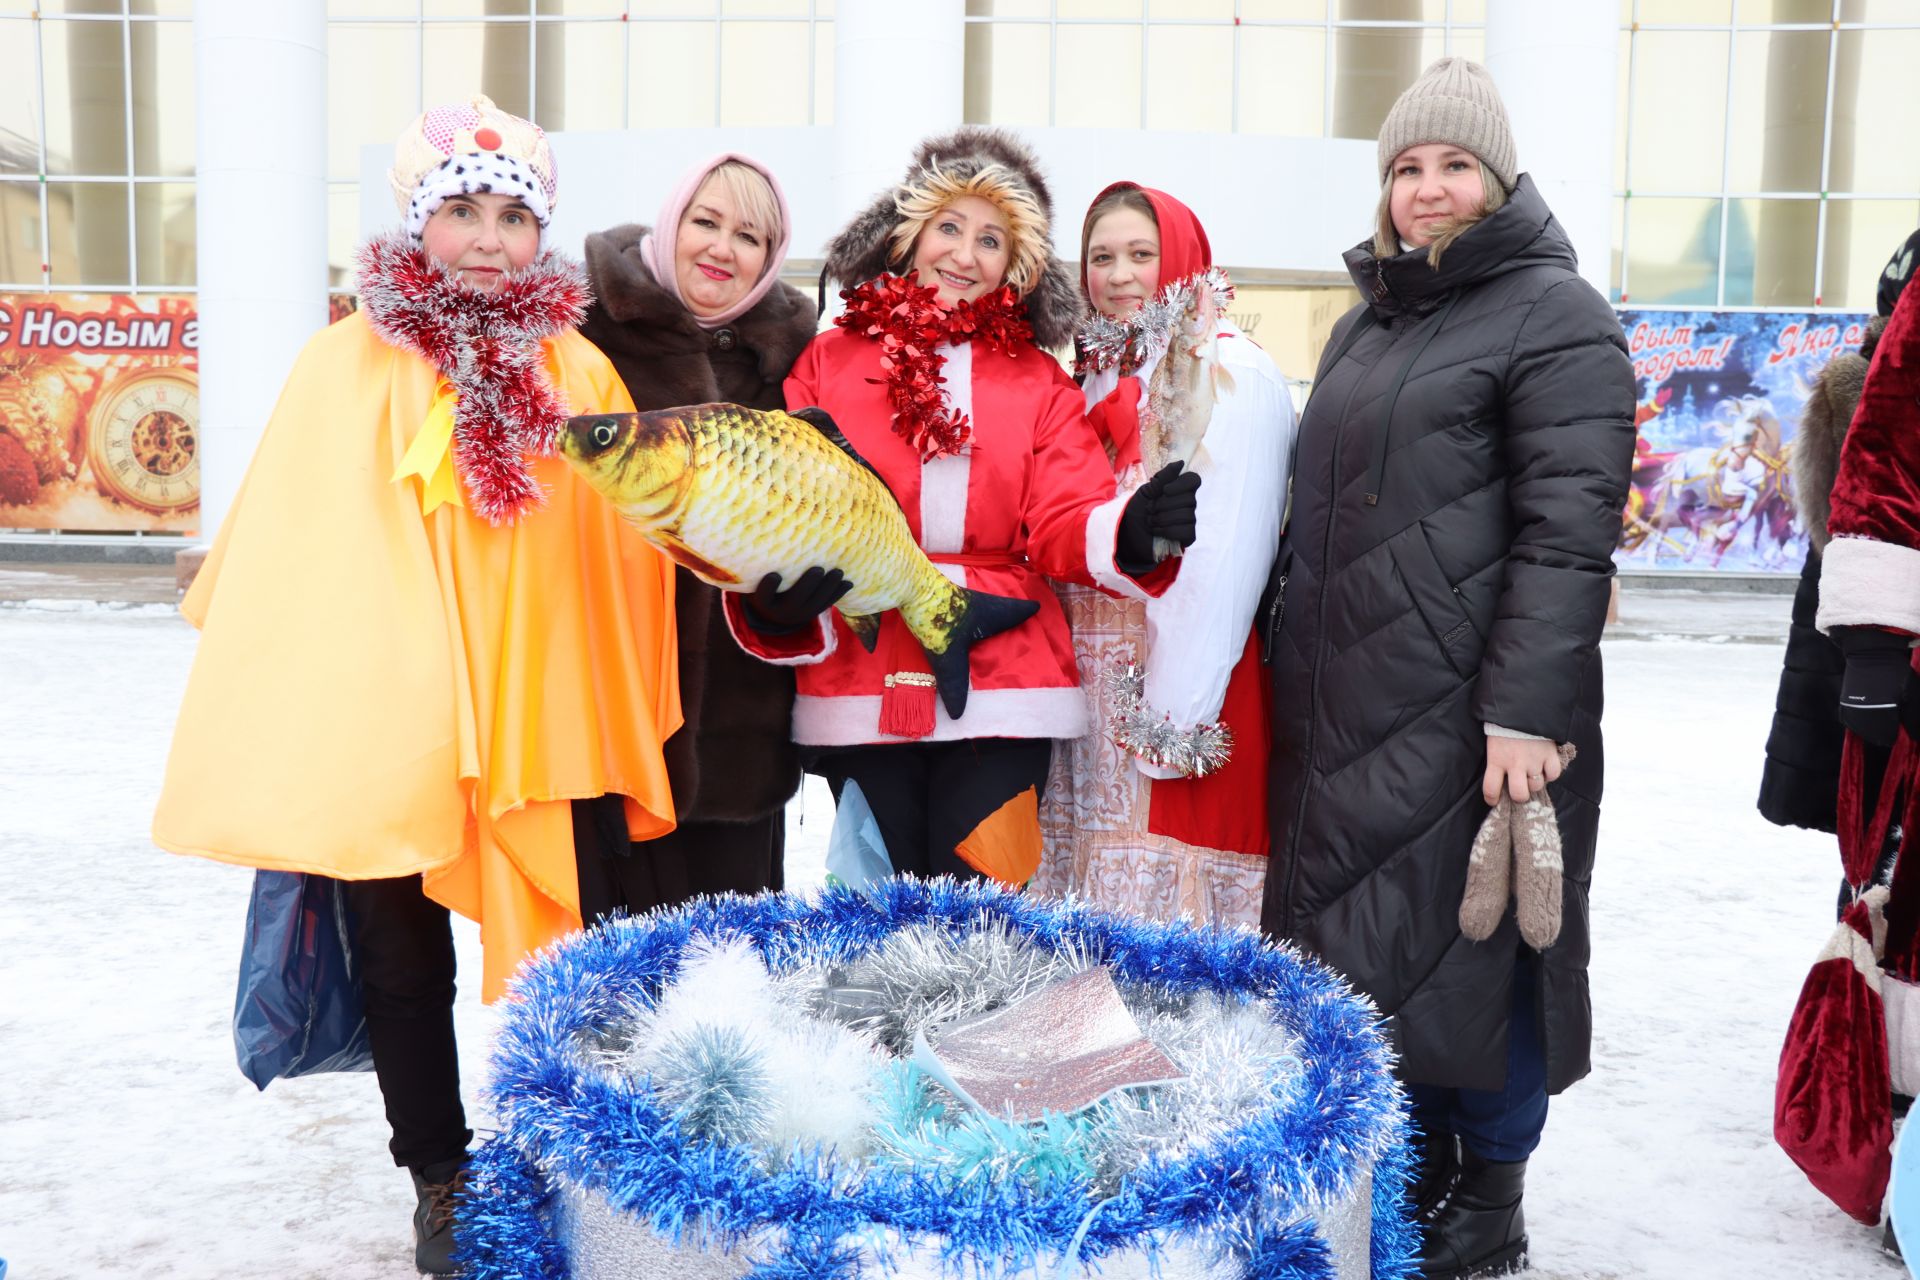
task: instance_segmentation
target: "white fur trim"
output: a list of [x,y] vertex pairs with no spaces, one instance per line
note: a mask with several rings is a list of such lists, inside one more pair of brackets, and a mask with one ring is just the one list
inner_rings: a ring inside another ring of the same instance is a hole
[[1862,625],[1889,627],[1920,635],[1920,550],[1865,537],[1843,535],[1834,537],[1824,554],[1820,578],[1820,602],[1816,626],[1823,633],[1837,626]]
[[[956,454],[930,459],[922,463],[920,505],[920,540],[923,550],[934,553],[957,553],[964,550],[970,470],[970,449]],[[939,347],[937,353],[945,360],[942,370],[953,413],[973,417],[972,376],[972,343]]]
[[954,721],[936,701],[934,731],[925,739],[900,738],[878,733],[881,698],[877,695],[824,697],[802,694],[795,699],[793,715],[793,740],[803,745],[840,746],[893,742],[946,741],[988,737],[1071,738],[1083,736],[1089,729],[1086,699],[1078,686],[990,690],[972,689],[962,721]]
[[837,648],[837,631],[831,624],[832,610],[819,616],[815,623],[818,647],[803,654],[778,654],[764,647],[767,641],[745,624],[742,604],[735,602],[739,592],[725,592],[723,596],[723,613],[730,632],[743,651],[768,664],[779,666],[809,666],[824,662]]
[[1148,602],[1156,597],[1119,569],[1115,562],[1118,523],[1133,490],[1118,495],[1091,511],[1087,520],[1085,551],[1088,570],[1095,584],[1121,597]]
[[408,234],[419,239],[428,220],[450,197],[485,192],[516,197],[525,204],[544,233],[550,219],[549,203],[541,180],[528,163],[503,151],[454,155],[421,178],[409,201],[405,216]]

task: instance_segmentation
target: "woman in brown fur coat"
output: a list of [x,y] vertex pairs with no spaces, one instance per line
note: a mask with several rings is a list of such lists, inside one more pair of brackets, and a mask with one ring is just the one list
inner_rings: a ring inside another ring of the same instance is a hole
[[[780,186],[763,164],[728,152],[693,168],[669,197],[655,226],[624,225],[587,237],[585,257],[596,300],[580,330],[609,357],[640,410],[727,401],[755,409],[783,409],[783,380],[816,329],[816,310],[808,296],[777,279],[791,236],[791,220]],[[680,827],[664,838],[629,846],[618,806],[585,800],[575,807],[583,919],[676,904],[703,892],[775,890],[783,885],[784,807],[801,780],[797,751],[791,740],[792,671],[749,658],[730,638],[714,589],[679,568],[675,586],[684,728],[666,743],[665,755]]]

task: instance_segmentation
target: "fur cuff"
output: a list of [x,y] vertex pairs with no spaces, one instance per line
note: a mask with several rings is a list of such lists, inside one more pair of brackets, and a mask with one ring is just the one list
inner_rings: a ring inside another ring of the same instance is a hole
[[723,612],[729,631],[740,648],[751,656],[775,666],[798,666],[813,665],[824,661],[837,649],[837,633],[832,623],[832,610],[817,618],[814,628],[787,635],[769,636],[755,630],[746,621],[741,593],[729,591],[722,593]]
[[1887,627],[1920,636],[1920,550],[1862,537],[1838,536],[1826,547],[1821,568],[1820,603],[1816,625],[1825,634],[1835,627],[1859,625]]

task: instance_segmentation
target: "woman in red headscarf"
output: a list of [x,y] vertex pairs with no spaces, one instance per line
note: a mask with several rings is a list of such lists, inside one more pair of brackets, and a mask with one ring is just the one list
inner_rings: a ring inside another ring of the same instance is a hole
[[[1267,857],[1268,694],[1252,624],[1275,554],[1286,496],[1295,417],[1285,380],[1270,358],[1222,313],[1214,329],[1220,370],[1204,446],[1192,466],[1202,474],[1196,535],[1173,585],[1154,602],[1117,599],[1079,587],[1062,586],[1093,729],[1056,751],[1042,819],[1046,854],[1036,887],[1157,918],[1258,925]],[[1121,181],[1100,193],[1083,226],[1082,285],[1096,314],[1081,336],[1077,366],[1089,410],[1123,487],[1140,478],[1140,418],[1169,340],[1169,323],[1197,289],[1230,295],[1223,273],[1214,273],[1206,233],[1190,209],[1166,193]]]

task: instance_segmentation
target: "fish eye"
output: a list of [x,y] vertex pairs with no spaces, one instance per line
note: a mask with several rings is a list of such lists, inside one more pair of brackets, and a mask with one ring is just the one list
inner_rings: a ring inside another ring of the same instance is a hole
[[608,447],[613,443],[617,433],[614,424],[609,420],[603,420],[592,429],[592,440],[600,448]]

